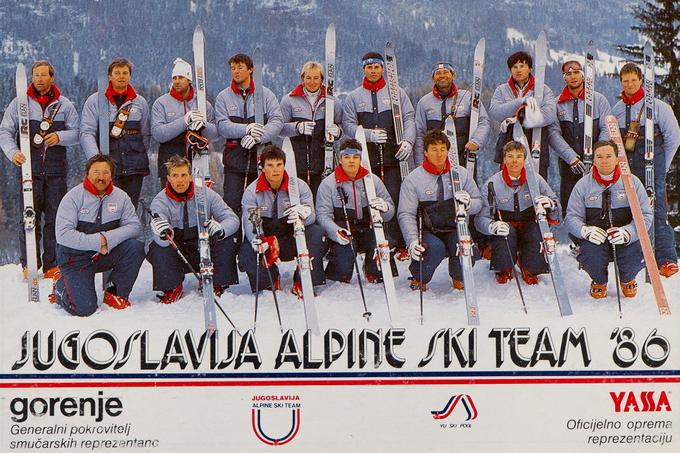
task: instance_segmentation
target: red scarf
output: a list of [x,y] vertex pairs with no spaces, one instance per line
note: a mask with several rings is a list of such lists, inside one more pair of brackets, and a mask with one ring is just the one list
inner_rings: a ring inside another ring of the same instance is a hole
[[185,202],[192,199],[194,195],[194,186],[192,181],[189,187],[185,193],[181,194],[175,191],[171,186],[169,182],[166,182],[165,192],[168,197],[173,200],[179,203]]
[[[526,95],[529,91],[533,89],[534,87],[535,80],[533,74],[531,74],[528,82],[524,88],[521,94],[521,96],[522,96]],[[515,86],[515,82],[512,76],[511,75],[507,83],[510,87],[516,98],[520,96]]]
[[115,102],[114,96],[124,95],[125,97],[123,104],[130,101],[134,99],[137,95],[133,87],[129,84],[125,93],[118,93],[114,91],[110,81],[105,92],[106,97],[113,105],[117,105],[116,100]]
[[382,76],[377,82],[369,82],[365,77],[363,80],[363,87],[368,90],[374,92],[376,92],[383,88],[386,84],[385,80]]
[[335,177],[336,183],[340,183],[348,181],[353,182],[361,179],[367,175],[368,171],[364,167],[360,167],[357,174],[354,178],[351,178],[346,174],[341,165],[338,165],[335,170]]
[[185,100],[183,95],[177,91],[172,87],[171,88],[169,93],[172,97],[180,102],[187,102],[194,98],[194,91],[193,86],[190,86],[189,89],[188,95]]
[[510,187],[518,187],[526,183],[526,171],[524,167],[521,170],[520,178],[517,180],[513,180],[509,174],[510,173],[504,163],[502,166],[502,177],[505,183]]
[[103,195],[99,193],[98,189],[94,186],[92,182],[86,177],[84,177],[83,183],[85,190],[98,197],[102,197],[104,195],[109,195],[112,193],[113,189],[113,185],[111,182],[108,186],[105,191]]
[[[455,96],[457,92],[457,87],[454,82],[453,84],[452,82],[452,88],[449,94],[445,95],[446,98],[450,98]],[[439,99],[443,99],[442,96],[436,86],[435,84],[433,87],[432,93],[435,97]]]
[[[267,191],[273,191],[266,178],[263,171],[258,178],[256,185],[256,193]],[[283,179],[281,185],[278,190],[282,190],[288,193],[289,175],[284,171]]]
[[[243,90],[238,86],[234,80],[232,80],[231,83],[231,88],[233,92],[240,96],[244,96],[243,94],[244,90]],[[245,91],[245,95],[250,94],[254,92],[254,82],[252,78],[251,77],[249,86]]]
[[592,173],[593,177],[598,184],[606,188],[616,183],[619,178],[621,173],[618,165],[616,165],[612,179],[608,181],[603,179],[597,170],[595,166],[592,167]]
[[422,165],[425,170],[426,171],[431,174],[437,176],[444,174],[450,171],[451,168],[450,163],[447,158],[445,162],[444,168],[440,171],[439,171],[431,164],[427,158],[425,158]]
[[641,87],[639,90],[630,97],[627,97],[623,91],[621,93],[621,100],[627,105],[633,105],[644,98],[644,89]]
[[[289,93],[290,96],[295,97],[301,97],[305,96],[304,88],[303,88],[302,84],[298,84],[296,88]],[[325,86],[322,85],[320,89],[320,93],[319,97],[320,99],[325,97]]]
[[27,95],[34,100],[40,104],[43,108],[51,102],[58,99],[60,96],[60,92],[57,86],[53,84],[51,86],[47,93],[41,96],[35,89],[34,85],[31,83],[27,90]]
[[577,97],[573,96],[572,92],[565,86],[559,97],[558,101],[559,103],[566,102],[572,100],[578,99],[583,100],[585,95],[583,87],[581,89]]

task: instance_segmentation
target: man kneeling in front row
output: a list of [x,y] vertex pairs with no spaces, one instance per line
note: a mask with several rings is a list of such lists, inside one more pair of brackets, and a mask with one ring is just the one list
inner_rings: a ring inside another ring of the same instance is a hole
[[[153,289],[164,293],[159,297],[161,303],[170,304],[182,297],[184,275],[191,271],[180,256],[180,252],[196,270],[199,266],[199,257],[197,202],[195,196],[191,165],[187,159],[179,156],[172,156],[165,165],[167,169],[167,183],[165,188],[155,197],[150,206],[153,218],[151,224],[154,240],[150,245],[147,258],[153,267]],[[213,285],[215,296],[219,297],[227,287],[238,283],[238,276],[236,268],[237,235],[240,225],[239,218],[216,192],[204,187],[206,204],[205,209],[207,221],[206,227],[210,236],[210,252],[214,268]]]
[[71,314],[79,316],[89,316],[97,310],[97,297],[93,278],[96,273],[111,271],[104,293],[103,302],[113,308],[122,309],[130,306],[128,299],[144,258],[144,244],[136,239],[143,230],[129,196],[122,190],[112,185],[116,165],[108,156],[99,154],[87,161],[84,182],[70,190],[64,197],[59,205],[56,218],[57,262],[60,272],[55,281],[50,301],[61,305]]

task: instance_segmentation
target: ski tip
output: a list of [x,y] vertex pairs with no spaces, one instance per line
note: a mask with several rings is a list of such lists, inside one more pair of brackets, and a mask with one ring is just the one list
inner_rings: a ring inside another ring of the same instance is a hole
[[391,41],[387,41],[385,45],[385,48],[388,49],[395,49],[395,44]]
[[332,30],[335,31],[335,25],[332,21],[328,26],[327,29],[328,31]]
[[194,32],[194,34],[202,34],[203,32],[202,26],[199,24],[195,27]]
[[591,39],[590,39],[587,44],[587,47],[592,47],[594,44],[593,40]]

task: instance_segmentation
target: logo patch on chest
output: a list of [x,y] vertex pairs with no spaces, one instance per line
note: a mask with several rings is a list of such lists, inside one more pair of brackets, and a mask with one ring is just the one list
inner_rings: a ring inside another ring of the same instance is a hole
[[117,204],[115,203],[107,203],[106,208],[107,211],[112,214],[117,212]]

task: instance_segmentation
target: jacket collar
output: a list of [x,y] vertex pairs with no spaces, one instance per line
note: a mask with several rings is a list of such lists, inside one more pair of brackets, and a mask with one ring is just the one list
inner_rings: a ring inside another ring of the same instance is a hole
[[457,92],[457,87],[455,83],[452,83],[452,87],[449,93],[445,94],[438,89],[436,85],[433,85],[432,94],[438,99],[450,98],[455,96]]
[[[257,179],[256,188],[256,193],[267,191],[273,191],[271,187],[266,179],[264,172],[263,171]],[[283,181],[282,181],[281,185],[278,190],[282,190],[288,192],[289,177],[287,172],[284,171]]]
[[575,97],[569,89],[565,86],[558,99],[559,104],[560,103],[578,99],[583,100],[584,100],[585,91],[583,87],[581,89],[578,95]]
[[169,93],[172,97],[180,102],[187,102],[193,99],[194,95],[194,91],[193,86],[190,86],[189,89],[188,95],[186,98],[172,87],[170,89]]
[[[294,89],[288,94],[292,97],[302,97],[306,96],[304,89],[302,85],[303,84],[298,84],[295,89]],[[325,95],[325,90],[326,92],[325,86],[321,85],[319,97],[324,99]]]
[[621,100],[627,105],[633,105],[635,104],[644,98],[644,89],[641,87],[639,90],[630,97],[627,97],[623,91],[621,93]]
[[369,82],[365,77],[363,80],[362,84],[364,88],[370,91],[375,92],[376,92],[385,87],[386,83],[384,77],[382,77],[376,82]]
[[[113,90],[111,83],[109,81],[105,94],[107,98],[113,105],[117,105],[116,100],[115,102],[114,96],[121,96]],[[125,93],[122,94],[125,96],[123,103],[124,104],[134,99],[137,95],[132,85],[129,84]]]
[[448,158],[445,162],[444,168],[440,171],[437,171],[433,165],[431,164],[427,158],[425,158],[422,165],[425,170],[426,171],[431,174],[437,176],[444,174],[445,174],[450,171],[451,167]]
[[176,192],[171,186],[169,182],[166,182],[165,192],[168,197],[173,200],[179,203],[185,202],[192,199],[194,195],[194,185],[192,181],[189,187],[186,192],[182,193]]
[[27,95],[34,100],[44,107],[50,103],[56,100],[60,97],[60,92],[58,88],[55,84],[52,84],[49,91],[44,95],[40,95],[35,89],[34,85],[31,83],[27,90]]
[[593,177],[598,184],[606,188],[616,183],[620,176],[620,169],[618,165],[616,165],[614,171],[613,178],[610,180],[604,180],[597,170],[595,166],[592,167],[592,173]]
[[234,80],[231,81],[231,85],[230,86],[233,92],[240,96],[244,97],[254,92],[255,85],[254,84],[253,78],[251,76],[249,87],[244,90],[239,87]]
[[510,187],[518,187],[525,184],[526,180],[526,171],[524,167],[522,168],[520,178],[517,180],[513,180],[510,176],[506,166],[503,163],[502,168],[502,177],[505,183]]
[[352,182],[359,180],[363,178],[368,174],[368,170],[364,167],[360,167],[357,174],[354,178],[350,178],[343,170],[341,165],[338,165],[334,171],[336,183],[340,183],[349,181]]
[[[530,90],[534,88],[535,80],[534,76],[535,75],[531,74],[528,82],[522,91],[521,96],[526,95]],[[510,87],[516,98],[520,96],[516,86],[515,81],[511,75],[507,83]]]
[[[84,177],[83,184],[86,191],[97,197],[101,197],[102,196],[92,183],[86,178],[88,177]],[[113,183],[110,183],[108,187],[106,189],[104,194],[102,195],[109,195],[112,193],[113,189]]]

